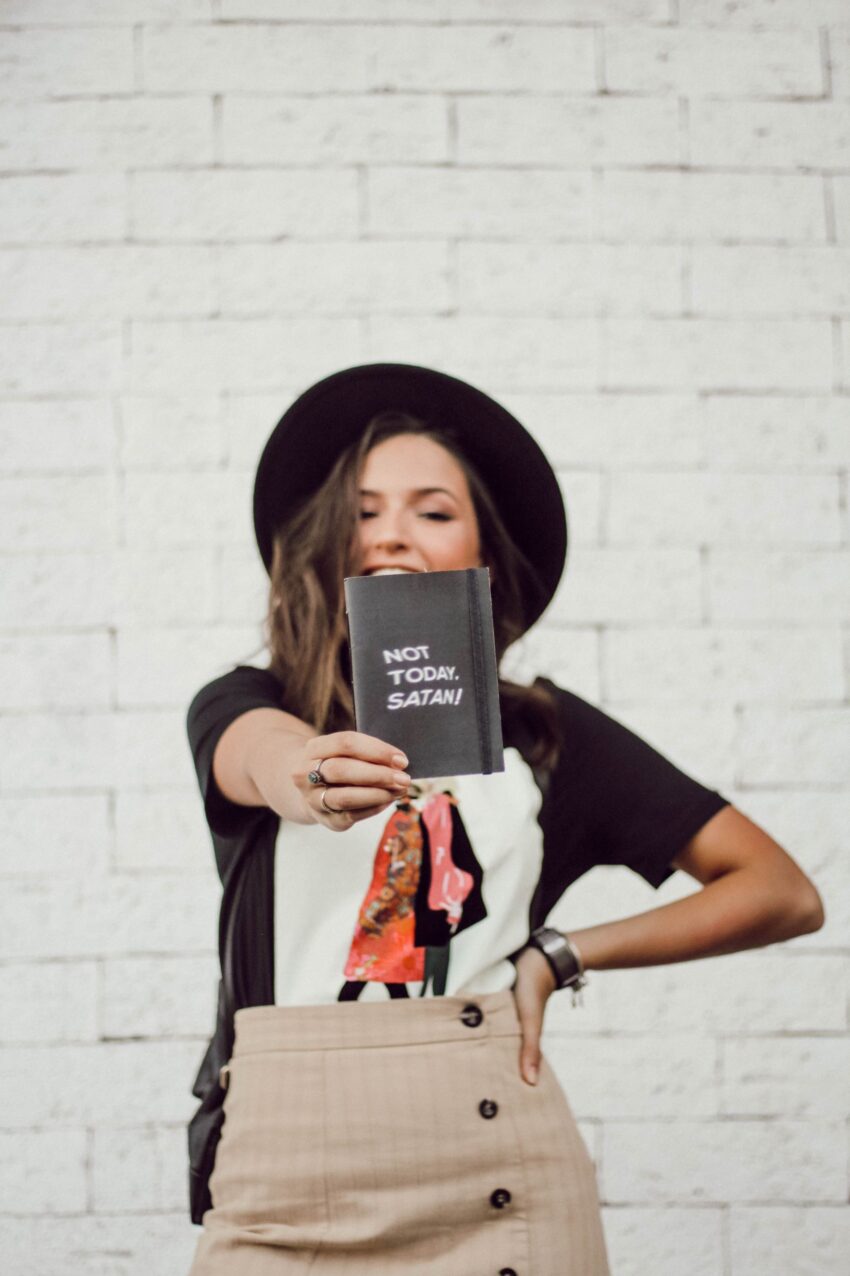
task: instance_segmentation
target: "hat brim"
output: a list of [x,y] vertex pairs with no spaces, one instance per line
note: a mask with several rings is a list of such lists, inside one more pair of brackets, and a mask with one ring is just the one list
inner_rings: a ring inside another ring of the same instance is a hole
[[380,363],[357,366],[336,372],[311,386],[287,409],[266,443],[257,468],[253,500],[254,524],[258,547],[267,571],[271,568],[274,533],[287,516],[325,480],[339,454],[360,436],[373,415],[388,409],[407,411],[435,427],[449,430],[490,491],[508,531],[533,566],[540,582],[526,590],[528,627],[542,614],[556,591],[566,561],[567,525],[563,500],[556,475],[539,445],[514,416],[482,391],[450,375],[416,365]]

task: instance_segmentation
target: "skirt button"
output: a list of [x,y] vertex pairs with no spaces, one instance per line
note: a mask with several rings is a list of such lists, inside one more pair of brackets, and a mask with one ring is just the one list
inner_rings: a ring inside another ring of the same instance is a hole
[[460,1016],[461,1021],[467,1026],[472,1027],[476,1027],[480,1025],[483,1019],[483,1013],[477,1005],[473,1004],[468,1004],[462,1010]]
[[512,1198],[510,1193],[507,1189],[501,1188],[497,1188],[491,1193],[490,1202],[495,1208],[502,1209],[509,1204]]
[[479,1105],[479,1111],[481,1116],[486,1119],[492,1119],[496,1114],[498,1110],[498,1104],[494,1101],[490,1099],[483,1099]]

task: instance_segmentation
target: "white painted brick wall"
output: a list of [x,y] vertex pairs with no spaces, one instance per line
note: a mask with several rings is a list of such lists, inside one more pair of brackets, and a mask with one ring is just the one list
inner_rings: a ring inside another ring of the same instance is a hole
[[[258,652],[264,579],[252,541],[249,495],[258,452],[285,404],[317,376],[371,358],[433,363],[487,386],[526,421],[556,463],[572,520],[569,571],[550,613],[512,658],[527,673],[541,668],[619,717],[769,830],[813,876],[827,903],[824,929],[784,945],[671,967],[593,975],[582,1008],[550,1002],[545,1043],[597,1166],[614,1276],[843,1276],[850,1267],[850,1211],[847,1207],[850,666],[850,40],[845,0],[193,0],[0,0],[0,527],[6,588],[0,595],[0,820],[5,831],[0,899],[0,1080],[0,1251],[14,1276],[88,1276],[179,1276],[196,1244],[186,1213],[184,1145],[192,1079],[213,1020],[218,887],[182,725],[186,705],[201,681]],[[587,925],[678,898],[698,887],[678,874],[655,894],[625,869],[598,870],[578,882],[556,911],[555,924]]]

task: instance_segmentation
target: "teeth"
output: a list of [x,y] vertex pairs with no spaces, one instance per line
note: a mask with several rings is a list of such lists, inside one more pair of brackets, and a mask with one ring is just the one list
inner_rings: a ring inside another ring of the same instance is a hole
[[370,574],[374,576],[378,575],[397,574],[411,574],[410,569],[388,567],[375,570]]

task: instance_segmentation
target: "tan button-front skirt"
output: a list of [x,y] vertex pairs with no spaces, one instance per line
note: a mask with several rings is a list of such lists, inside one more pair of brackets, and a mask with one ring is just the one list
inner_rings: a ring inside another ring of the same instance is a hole
[[526,1085],[519,1073],[520,1030],[512,991],[470,997],[448,996],[299,1007],[262,1006],[237,1012],[223,1131],[210,1184],[213,1208],[207,1212],[190,1276],[376,1276],[609,1276],[594,1169],[561,1086],[544,1058],[537,1087]]

